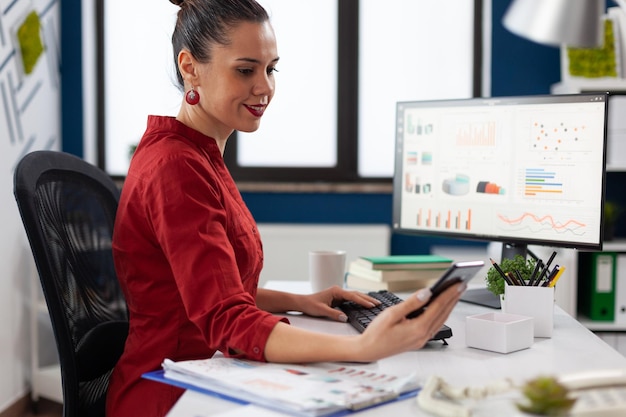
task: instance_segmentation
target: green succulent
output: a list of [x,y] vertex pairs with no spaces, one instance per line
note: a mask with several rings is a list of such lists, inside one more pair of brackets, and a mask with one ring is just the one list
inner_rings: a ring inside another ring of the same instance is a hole
[[547,416],[566,416],[575,403],[576,399],[568,397],[569,390],[552,377],[542,376],[528,382],[521,388],[527,403],[517,403],[516,406],[520,411],[536,415]]
[[[513,259],[505,258],[499,265],[503,272],[508,272],[519,271],[524,280],[528,280],[532,274],[536,262],[534,258],[525,259],[524,257],[518,254]],[[496,295],[504,294],[505,283],[499,272],[492,266],[488,271],[485,280],[487,289]]]

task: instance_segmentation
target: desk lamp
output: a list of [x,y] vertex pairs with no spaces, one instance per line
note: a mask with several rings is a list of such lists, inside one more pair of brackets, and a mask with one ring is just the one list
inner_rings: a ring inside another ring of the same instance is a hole
[[[507,10],[503,19],[503,24],[508,30],[517,35],[545,45],[558,46],[565,45],[584,48],[601,46],[603,39],[601,17],[605,11],[605,0],[514,0]],[[624,0],[619,0],[618,4],[623,8]]]

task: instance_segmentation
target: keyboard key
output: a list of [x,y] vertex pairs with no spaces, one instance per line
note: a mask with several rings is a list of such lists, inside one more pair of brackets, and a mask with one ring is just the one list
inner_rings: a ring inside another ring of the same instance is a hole
[[[346,301],[339,306],[339,309],[343,311],[348,318],[348,322],[357,330],[362,333],[376,316],[381,313],[384,309],[404,301],[394,293],[383,290],[381,291],[367,293],[381,302],[380,306],[369,308],[360,305],[350,301]],[[443,340],[452,337],[452,330],[447,326],[443,325],[437,333],[431,340]]]

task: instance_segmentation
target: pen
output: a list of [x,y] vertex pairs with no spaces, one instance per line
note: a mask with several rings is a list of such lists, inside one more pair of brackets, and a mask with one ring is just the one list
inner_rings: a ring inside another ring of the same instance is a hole
[[557,284],[556,283],[565,270],[565,266],[560,266],[558,271],[548,285],[548,287],[553,287]]
[[539,280],[537,279],[537,275],[540,268],[543,263],[542,260],[538,259],[536,263],[535,267],[531,275],[528,286],[532,286],[537,285]]
[[556,251],[553,251],[544,268],[541,274],[539,279],[541,280],[544,276],[548,270],[548,269],[551,264],[553,260],[556,255]]
[[555,276],[558,272],[560,266],[558,265],[556,265],[550,272],[546,277],[546,278],[543,283],[542,286],[547,287],[551,281]]

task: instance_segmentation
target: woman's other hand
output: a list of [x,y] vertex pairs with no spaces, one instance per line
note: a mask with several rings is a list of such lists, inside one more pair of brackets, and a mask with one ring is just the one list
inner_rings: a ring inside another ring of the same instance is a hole
[[346,290],[338,286],[332,286],[320,292],[302,296],[300,309],[299,310],[308,315],[316,317],[326,317],[337,321],[344,322],[348,321],[346,315],[335,307],[345,301],[351,301],[366,307],[373,307],[381,304],[378,300],[361,292]]

